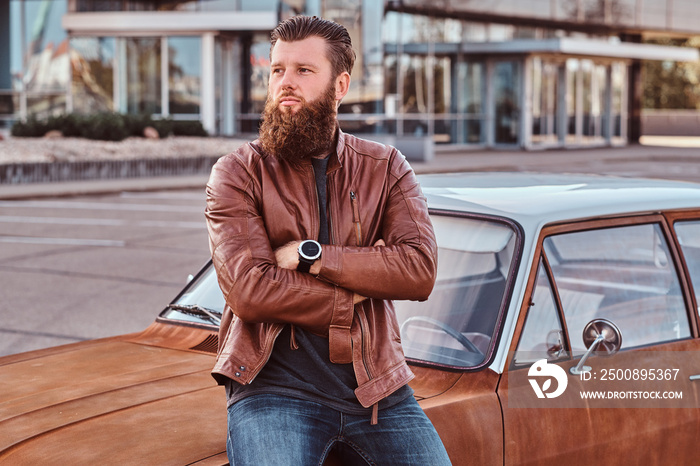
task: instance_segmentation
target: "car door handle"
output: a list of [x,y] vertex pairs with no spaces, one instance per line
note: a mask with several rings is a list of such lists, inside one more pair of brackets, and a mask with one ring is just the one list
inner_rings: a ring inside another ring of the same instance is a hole
[[688,378],[692,381],[696,380],[700,380],[700,374],[696,375],[692,375]]

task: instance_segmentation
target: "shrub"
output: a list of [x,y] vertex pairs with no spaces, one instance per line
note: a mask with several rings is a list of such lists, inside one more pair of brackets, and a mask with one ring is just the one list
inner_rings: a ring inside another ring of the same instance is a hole
[[17,137],[42,137],[48,131],[46,123],[38,120],[33,116],[28,118],[25,122],[18,122],[14,123],[11,129],[11,135]]
[[170,118],[163,118],[165,119],[160,119],[152,121],[152,126],[157,130],[160,138],[166,138],[173,134],[173,120]]
[[144,129],[149,126],[153,126],[153,121],[149,115],[141,114],[122,114],[121,116],[123,119],[126,130],[127,129],[129,136],[140,137],[144,136]]
[[172,131],[174,135],[185,136],[193,136],[204,137],[208,136],[208,134],[202,125],[201,121],[197,120],[176,120],[172,122]]
[[123,117],[116,113],[99,113],[85,118],[85,121],[82,127],[81,134],[83,138],[98,140],[117,141],[121,141],[129,136],[129,130],[125,124]]
[[26,122],[15,122],[11,129],[11,135],[17,137],[43,137],[48,131],[58,130],[66,137],[81,137],[89,139],[115,141],[120,141],[130,136],[143,137],[144,129],[149,126],[155,127],[161,139],[171,135],[182,136],[209,136],[199,120],[174,120],[170,118],[152,119],[150,115],[139,115],[105,112],[90,115],[68,114],[50,117],[45,120],[40,120],[33,116],[29,117]]
[[76,114],[69,114],[56,117],[56,127],[51,129],[56,129],[62,132],[63,136],[68,137],[80,137],[82,134],[82,129],[85,124],[85,118]]

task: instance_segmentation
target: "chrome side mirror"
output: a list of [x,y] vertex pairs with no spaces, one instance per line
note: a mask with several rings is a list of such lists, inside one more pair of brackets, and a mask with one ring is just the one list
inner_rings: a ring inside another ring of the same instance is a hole
[[586,361],[595,350],[599,349],[603,356],[610,356],[618,352],[621,347],[622,341],[622,336],[620,331],[614,323],[605,319],[594,319],[587,324],[584,328],[582,337],[584,343],[588,349],[579,362],[575,367],[570,368],[570,374],[577,375],[589,371],[593,368],[584,365]]

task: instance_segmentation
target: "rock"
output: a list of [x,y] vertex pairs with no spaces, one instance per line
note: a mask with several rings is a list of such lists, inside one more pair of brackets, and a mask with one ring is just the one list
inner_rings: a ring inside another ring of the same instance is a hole
[[53,139],[62,138],[63,136],[62,132],[58,130],[51,130],[46,133],[45,132],[44,138],[51,139]]
[[159,135],[158,131],[154,128],[150,126],[146,126],[148,127],[145,127],[143,132],[143,136],[148,139],[159,139]]

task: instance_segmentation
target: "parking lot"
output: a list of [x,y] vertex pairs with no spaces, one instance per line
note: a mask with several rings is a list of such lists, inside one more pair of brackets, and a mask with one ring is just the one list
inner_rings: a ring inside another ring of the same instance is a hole
[[[205,194],[203,190],[206,176],[141,180],[137,179],[59,184],[0,186],[0,309],[0,356],[82,340],[139,331],[149,325],[186,282],[188,274],[193,274],[207,261],[209,252],[204,218]],[[603,148],[560,151],[465,151],[439,152],[433,161],[413,163],[416,172],[485,171],[491,170],[593,173],[700,181],[700,140],[696,138],[650,140],[656,144],[638,145],[620,149]]]
[[122,192],[111,195],[103,195],[0,201],[0,300],[0,356],[87,339],[137,331],[146,327],[185,284],[189,273],[195,273],[208,258],[208,247],[204,216],[204,193],[202,189],[147,192]]

